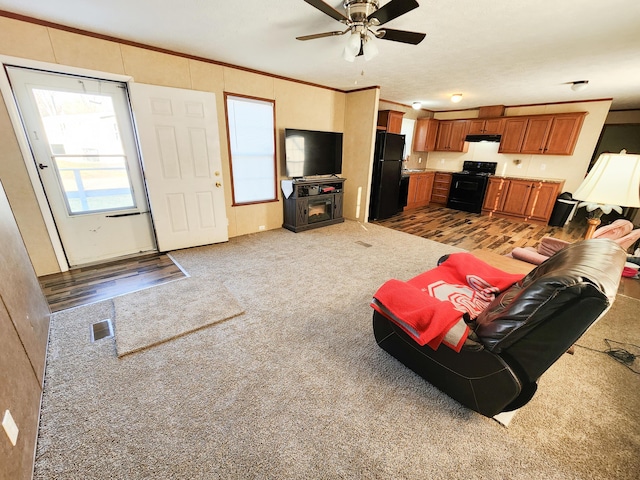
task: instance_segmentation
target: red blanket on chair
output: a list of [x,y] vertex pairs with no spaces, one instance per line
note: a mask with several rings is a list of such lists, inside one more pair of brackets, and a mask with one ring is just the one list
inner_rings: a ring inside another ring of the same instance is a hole
[[[464,313],[468,313],[471,319],[476,318],[493,300],[497,294],[523,278],[523,274],[510,274],[491,266],[468,253],[454,253],[443,264],[406,282],[392,279],[383,284],[374,295],[372,307],[398,325],[420,345],[428,344],[432,348],[437,349],[451,328],[460,322]],[[458,352],[468,334],[468,328],[463,322],[454,343],[444,342]]]

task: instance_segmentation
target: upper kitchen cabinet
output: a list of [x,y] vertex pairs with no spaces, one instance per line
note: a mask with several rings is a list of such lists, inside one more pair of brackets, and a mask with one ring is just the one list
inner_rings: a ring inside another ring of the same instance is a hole
[[501,135],[503,132],[505,122],[505,118],[494,118],[482,119],[473,119],[468,121],[469,125],[468,135],[478,135],[482,134],[487,135]]
[[529,118],[525,134],[520,151],[520,153],[531,154],[540,154],[544,153],[545,143],[550,131],[553,119],[553,116],[549,115],[547,116],[538,116]]
[[510,118],[506,117],[504,122],[502,135],[498,151],[500,153],[520,153],[528,122],[528,117],[514,117]]
[[416,120],[416,125],[413,140],[413,151],[420,152],[427,152],[435,150],[436,146],[436,138],[439,121],[431,118],[420,118]]
[[586,112],[575,113],[559,115],[554,116],[549,134],[547,138],[544,153],[551,155],[572,155],[586,114]]
[[513,138],[508,138],[505,125],[505,136],[502,140],[499,152],[504,153],[513,153],[559,155],[572,155],[574,150],[586,112],[548,115],[541,115],[528,117],[526,126],[519,150],[516,150],[516,142],[517,130],[514,126]]
[[402,120],[405,112],[388,110],[383,110],[378,112],[378,116],[377,127],[378,130],[385,130],[389,133],[393,133],[400,134],[402,126]]
[[468,143],[465,142],[465,138],[468,132],[469,124],[469,120],[443,120],[439,122],[436,141],[436,151],[459,152],[466,152],[468,149]]

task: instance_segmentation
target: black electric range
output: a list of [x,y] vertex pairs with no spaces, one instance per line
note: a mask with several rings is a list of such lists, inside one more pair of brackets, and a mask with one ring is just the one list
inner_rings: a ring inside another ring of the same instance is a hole
[[447,204],[448,208],[465,211],[473,213],[480,213],[481,211],[488,182],[488,177],[496,173],[497,162],[486,162],[464,161],[463,166],[463,170],[452,174],[452,181]]

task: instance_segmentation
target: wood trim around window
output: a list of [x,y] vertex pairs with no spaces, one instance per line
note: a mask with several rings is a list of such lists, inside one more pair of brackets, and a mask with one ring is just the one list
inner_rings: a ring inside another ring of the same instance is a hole
[[[224,98],[225,122],[227,141],[227,149],[228,153],[232,196],[232,207],[275,202],[279,202],[278,189],[278,181],[279,175],[277,158],[278,158],[276,131],[276,103],[275,99],[264,98],[229,92],[224,91]],[[237,203],[235,197],[235,190],[233,176],[233,155],[231,149],[229,122],[228,114],[227,101],[228,97],[232,97],[271,103],[273,107],[272,113],[273,115],[273,144],[274,150],[273,161],[274,177],[273,194],[273,199],[250,202]]]

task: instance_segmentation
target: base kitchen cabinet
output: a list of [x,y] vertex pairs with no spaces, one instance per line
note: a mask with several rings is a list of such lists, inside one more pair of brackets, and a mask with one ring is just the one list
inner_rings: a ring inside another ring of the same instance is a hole
[[435,174],[434,172],[425,172],[423,173],[412,173],[410,177],[408,190],[407,205],[405,209],[415,208],[428,205],[431,199]]
[[564,181],[550,181],[527,179],[521,179],[497,177],[490,177],[486,192],[482,212],[484,214],[498,216],[532,222],[546,224],[550,217],[557,197],[564,185]]
[[451,184],[452,180],[452,174],[444,172],[435,172],[434,180],[430,203],[446,206],[449,194]]

